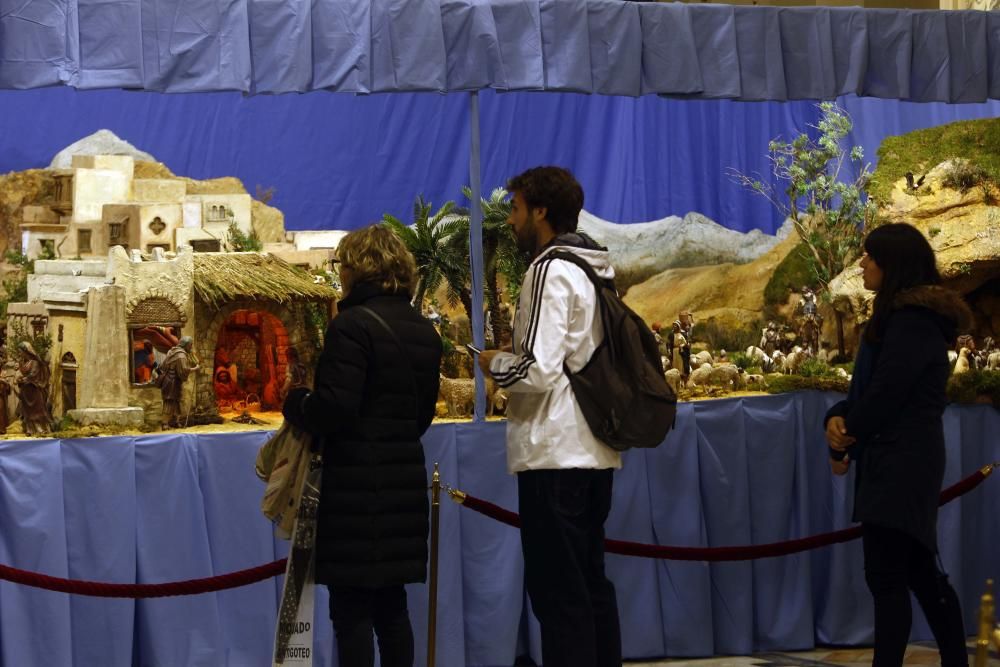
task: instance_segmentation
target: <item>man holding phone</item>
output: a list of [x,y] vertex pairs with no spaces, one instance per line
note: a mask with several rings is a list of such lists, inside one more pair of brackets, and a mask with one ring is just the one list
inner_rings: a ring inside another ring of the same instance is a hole
[[604,524],[611,506],[613,470],[621,467],[621,455],[594,437],[575,398],[564,368],[577,373],[588,361],[603,338],[595,287],[584,271],[573,263],[550,256],[554,249],[571,252],[585,259],[603,279],[614,278],[606,249],[575,230],[583,203],[583,189],[569,171],[558,167],[537,167],[512,178],[506,188],[514,195],[508,222],[521,250],[533,256],[523,284],[514,323],[512,351],[485,350],[477,355],[481,368],[509,393],[507,437],[508,471],[517,474],[526,586],[541,627],[543,663],[546,667],[621,667],[621,640],[615,591],[604,570]]

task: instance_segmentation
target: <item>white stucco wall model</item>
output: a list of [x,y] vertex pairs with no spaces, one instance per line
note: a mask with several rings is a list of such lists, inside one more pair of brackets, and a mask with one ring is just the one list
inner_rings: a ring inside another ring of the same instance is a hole
[[73,201],[72,222],[84,222],[101,221],[103,205],[130,201],[132,178],[118,170],[94,169],[76,169],[73,178]]

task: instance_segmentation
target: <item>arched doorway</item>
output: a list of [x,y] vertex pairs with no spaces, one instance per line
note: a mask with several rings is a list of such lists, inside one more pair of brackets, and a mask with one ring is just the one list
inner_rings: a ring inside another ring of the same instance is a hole
[[219,413],[273,411],[280,410],[288,360],[289,337],[286,328],[278,317],[264,310],[242,309],[233,312],[219,330],[213,361],[213,386]]
[[78,365],[74,356],[71,352],[67,352],[62,357],[60,362],[61,370],[61,388],[62,408],[64,414],[70,410],[76,409],[76,397],[77,389],[76,374],[78,369]]

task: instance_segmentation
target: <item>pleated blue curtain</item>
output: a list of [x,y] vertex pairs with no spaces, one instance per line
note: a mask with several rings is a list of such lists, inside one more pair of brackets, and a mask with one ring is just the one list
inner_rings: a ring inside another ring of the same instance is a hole
[[188,0],[3,0],[0,4],[0,88],[24,88],[65,85],[81,88],[119,87],[171,92],[235,90],[247,93],[275,93],[320,90],[357,93],[416,91],[543,90],[634,96],[651,94],[751,100],[826,99],[846,94],[926,101],[972,102],[1000,96],[1000,17],[995,12],[882,10],[854,8],[795,8],[624,2],[619,0],[229,0],[214,2]]

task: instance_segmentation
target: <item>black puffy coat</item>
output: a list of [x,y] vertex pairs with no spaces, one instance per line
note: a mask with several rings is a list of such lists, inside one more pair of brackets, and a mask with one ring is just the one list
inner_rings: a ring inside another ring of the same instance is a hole
[[955,341],[957,331],[971,325],[971,312],[958,295],[942,287],[924,286],[900,292],[894,300],[893,309],[887,320],[872,374],[859,399],[841,401],[828,411],[826,418],[844,416],[847,433],[857,439],[850,452],[857,465],[855,487],[854,520],[896,529],[913,536],[933,552],[937,551],[937,513],[945,466],[945,450],[942,415],[947,403],[946,384],[951,371],[947,353]]
[[[423,449],[419,439],[433,420],[438,392],[442,343],[437,331],[411,306],[407,295],[386,293],[366,282],[353,287],[348,297],[339,303],[339,315],[330,322],[315,375],[315,390],[286,412],[289,420],[324,439],[324,467],[318,516],[316,582],[336,586],[376,587],[425,581],[426,573],[428,525],[428,486]],[[361,305],[378,313],[399,338],[403,350],[384,329]]]

